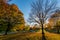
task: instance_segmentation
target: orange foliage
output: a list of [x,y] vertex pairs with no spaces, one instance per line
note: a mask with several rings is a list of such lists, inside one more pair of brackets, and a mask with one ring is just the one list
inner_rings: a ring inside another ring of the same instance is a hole
[[[24,19],[23,14],[18,8],[15,4],[10,5],[4,2],[5,1],[0,1],[0,21],[2,19],[6,21],[4,22],[9,21],[11,24],[12,25],[14,26],[19,24],[21,26],[18,26],[18,30],[19,28],[22,29],[23,29],[25,25],[25,23]],[[17,26],[16,27],[17,29]],[[14,28],[14,27],[13,26],[13,28]]]

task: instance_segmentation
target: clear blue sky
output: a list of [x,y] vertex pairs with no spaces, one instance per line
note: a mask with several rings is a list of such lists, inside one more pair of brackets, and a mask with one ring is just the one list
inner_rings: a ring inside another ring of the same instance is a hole
[[[37,1],[35,0],[13,0],[9,3],[12,4],[12,3],[17,5],[20,10],[21,10],[24,15],[25,21],[27,19],[29,15],[28,14],[30,13],[31,5],[32,1]],[[58,0],[58,6],[60,6],[60,0]]]

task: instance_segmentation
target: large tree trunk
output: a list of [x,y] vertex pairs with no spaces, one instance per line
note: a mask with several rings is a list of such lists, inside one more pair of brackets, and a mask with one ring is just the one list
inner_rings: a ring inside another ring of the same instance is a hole
[[6,32],[5,30],[5,35],[7,35],[7,34],[10,29],[10,23],[8,21]]
[[9,28],[8,26],[5,32],[5,35],[7,35],[7,33],[9,29]]
[[42,40],[46,40],[44,31],[43,24],[42,25]]
[[60,33],[58,29],[57,31],[58,35]]
[[60,33],[58,28],[57,31],[58,35]]
[[60,32],[59,31],[59,27],[57,25],[57,30],[56,28],[58,35]]

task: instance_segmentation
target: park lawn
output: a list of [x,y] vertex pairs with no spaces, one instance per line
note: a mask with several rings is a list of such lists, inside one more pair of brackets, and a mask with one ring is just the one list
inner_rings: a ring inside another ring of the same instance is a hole
[[[38,32],[30,32],[22,33],[18,32],[18,33],[11,34],[0,36],[0,40],[41,40],[42,35],[40,31]],[[49,40],[60,40],[60,34],[56,34],[47,32],[45,32],[46,39]]]

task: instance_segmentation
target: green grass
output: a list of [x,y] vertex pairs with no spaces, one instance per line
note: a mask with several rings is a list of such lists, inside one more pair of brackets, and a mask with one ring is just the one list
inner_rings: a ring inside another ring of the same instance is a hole
[[[41,31],[37,32],[32,32],[20,33],[18,31],[18,33],[6,35],[0,36],[0,40],[41,40],[42,36]],[[47,40],[60,40],[60,34],[56,34],[47,32],[45,30],[45,35]]]

